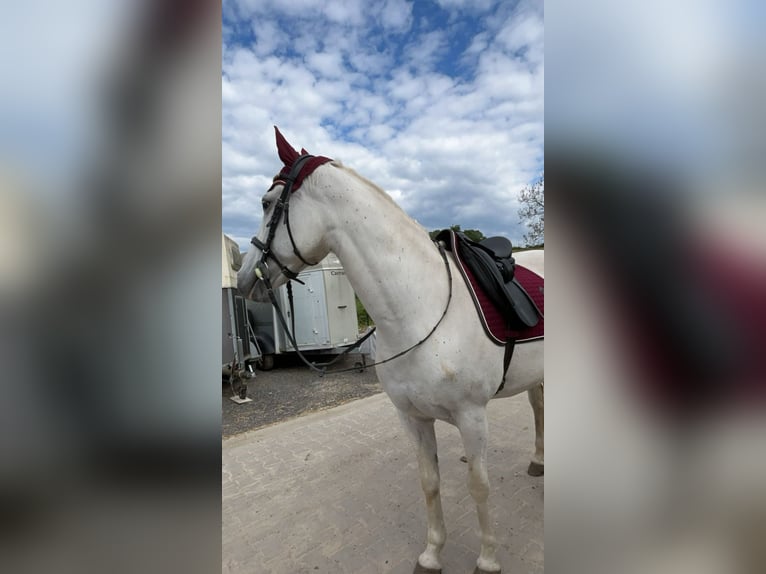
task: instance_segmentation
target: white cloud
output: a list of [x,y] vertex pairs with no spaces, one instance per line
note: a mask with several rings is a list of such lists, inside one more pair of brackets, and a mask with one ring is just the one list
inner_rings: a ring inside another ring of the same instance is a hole
[[469,57],[474,56],[480,53],[487,48],[490,41],[490,36],[488,32],[484,31],[479,33],[474,36],[471,45],[464,51],[464,57]]
[[408,30],[412,22],[412,3],[401,0],[387,0],[381,4],[380,17],[380,21],[383,28],[392,31],[403,31]]
[[337,78],[342,76],[344,71],[343,68],[342,55],[337,52],[322,52],[310,54],[306,57],[306,62],[309,68],[321,76],[328,78]]
[[288,39],[284,33],[278,28],[275,22],[266,20],[258,19],[252,22],[252,30],[256,40],[253,49],[254,53],[259,56],[268,56],[287,43]]
[[364,10],[364,2],[359,1],[339,0],[328,0],[323,7],[323,12],[331,22],[340,23],[346,25],[359,26],[365,21]]
[[[294,145],[341,160],[388,191],[409,214],[429,228],[456,223],[490,233],[508,234],[518,242],[523,234],[517,219],[517,191],[540,174],[543,154],[543,54],[542,13],[524,5],[508,8],[502,3],[487,17],[460,16],[459,26],[467,38],[455,37],[458,24],[442,29],[413,26],[412,3],[394,0],[372,6],[358,1],[349,4],[349,18],[340,23],[336,3],[305,0],[289,7],[270,7],[242,0],[242,11],[257,19],[265,37],[252,45],[224,45],[223,110],[223,155],[224,230],[236,238],[252,235],[260,215],[259,198],[280,166],[274,147],[272,125],[277,124]],[[289,47],[274,40],[273,30],[283,29],[285,16],[292,17]],[[444,59],[453,55],[455,41],[466,44],[454,63]],[[457,9],[459,3],[450,3],[446,8]],[[260,52],[269,44],[272,51]]]
[[485,11],[489,9],[493,4],[492,0],[436,0],[436,3],[443,8],[447,10],[462,10]]
[[419,71],[427,71],[433,69],[435,62],[440,55],[447,47],[447,37],[445,31],[441,30],[434,30],[419,36],[408,45],[405,50],[409,65],[413,68]]
[[497,40],[508,50],[514,51],[528,50],[527,59],[537,63],[542,63],[543,50],[544,26],[542,15],[522,9],[517,16],[509,20],[497,35]]

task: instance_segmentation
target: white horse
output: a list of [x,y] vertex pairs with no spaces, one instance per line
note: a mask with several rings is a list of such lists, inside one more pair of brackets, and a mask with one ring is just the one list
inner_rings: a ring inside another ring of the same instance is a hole
[[[387,193],[341,163],[329,160],[315,168],[289,196],[289,224],[271,218],[286,182],[277,176],[271,189],[263,196],[264,220],[238,274],[239,290],[257,300],[268,300],[264,276],[276,288],[288,280],[282,270],[300,271],[308,261],[319,261],[331,251],[338,256],[353,287],[377,326],[377,360],[393,356],[423,339],[448,310],[435,332],[422,344],[394,360],[376,367],[379,381],[397,409],[402,423],[412,437],[417,455],[420,479],[427,506],[427,547],[419,557],[415,572],[440,572],[440,553],[446,538],[440,495],[440,482],[434,422],[438,419],[455,425],[460,431],[468,463],[468,488],[476,504],[481,533],[481,549],[475,572],[500,572],[500,565],[496,557],[496,542],[489,514],[487,462],[488,425],[485,407],[490,399],[515,395],[527,390],[534,414],[536,438],[529,474],[542,475],[544,462],[543,421],[543,339],[517,344],[508,371],[503,373],[504,348],[494,343],[486,336],[467,288],[449,253],[449,264],[452,268],[452,298],[448,305],[450,288],[444,260],[426,231],[399,208]],[[515,253],[516,261],[542,276],[545,268],[542,250]],[[278,147],[286,169],[291,167],[298,153],[277,133]],[[277,265],[260,266],[264,260],[262,247],[271,252]],[[503,390],[496,395],[501,381],[505,382]],[[265,247],[273,228],[270,246]]]

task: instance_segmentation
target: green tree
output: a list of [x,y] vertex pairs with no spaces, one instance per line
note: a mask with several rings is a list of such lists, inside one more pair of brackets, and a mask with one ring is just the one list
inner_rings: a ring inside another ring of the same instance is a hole
[[475,229],[467,229],[462,232],[470,239],[477,242],[481,241],[486,238],[483,233],[479,230]]
[[[452,224],[449,229],[454,231],[463,233],[470,239],[477,242],[485,239],[485,235],[481,231],[477,229],[472,229],[462,230],[460,224]],[[432,240],[443,230],[438,229],[428,232]]]
[[372,320],[358,296],[355,296],[359,330],[361,331],[374,324]]

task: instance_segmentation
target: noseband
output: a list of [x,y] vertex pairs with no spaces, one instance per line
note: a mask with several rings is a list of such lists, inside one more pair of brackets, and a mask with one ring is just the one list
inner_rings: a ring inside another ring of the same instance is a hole
[[283,182],[283,190],[275,205],[274,210],[267,226],[269,230],[267,238],[263,243],[256,235],[251,239],[251,243],[262,251],[262,257],[256,264],[255,273],[258,278],[268,281],[268,259],[272,259],[279,267],[282,273],[289,279],[303,283],[298,278],[298,274],[291,270],[278,259],[270,249],[278,226],[283,215],[289,238],[292,245],[294,254],[307,266],[317,265],[306,260],[299,251],[294,240],[289,221],[289,202],[295,181],[306,162],[314,156],[304,154],[297,158],[293,164],[288,175],[284,178],[278,177],[272,186]]

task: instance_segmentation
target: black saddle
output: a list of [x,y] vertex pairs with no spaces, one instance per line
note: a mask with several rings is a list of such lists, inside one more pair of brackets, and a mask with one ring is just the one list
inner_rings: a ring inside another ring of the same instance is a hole
[[464,234],[447,229],[437,234],[436,241],[443,241],[447,249],[455,252],[472,273],[481,288],[501,312],[509,325],[517,328],[534,327],[539,322],[540,314],[536,306],[526,291],[514,277],[515,261],[512,255],[512,245],[510,240],[504,237],[491,237],[478,242],[473,241]]

